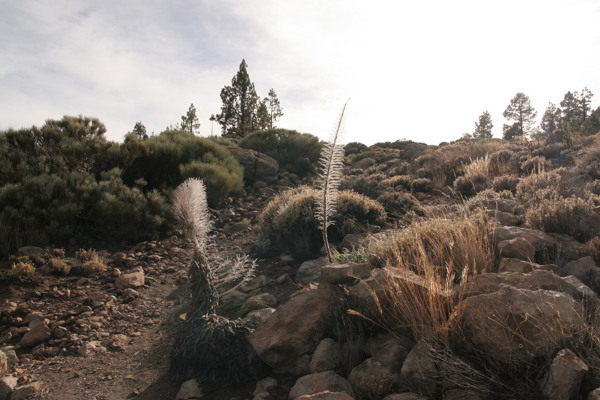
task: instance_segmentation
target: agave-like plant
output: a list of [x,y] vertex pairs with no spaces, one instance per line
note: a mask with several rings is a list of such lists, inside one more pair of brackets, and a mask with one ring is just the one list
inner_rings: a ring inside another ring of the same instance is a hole
[[318,181],[319,194],[316,206],[316,216],[320,224],[321,229],[329,263],[332,263],[332,251],[328,239],[327,230],[329,226],[333,224],[332,218],[336,210],[336,203],[338,191],[342,176],[343,168],[344,147],[342,141],[344,130],[344,118],[349,98],[344,105],[330,136],[323,146],[319,163],[321,169]]

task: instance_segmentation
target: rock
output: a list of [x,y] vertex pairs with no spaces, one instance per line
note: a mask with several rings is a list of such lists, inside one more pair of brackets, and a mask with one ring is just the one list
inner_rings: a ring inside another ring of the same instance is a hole
[[329,370],[334,370],[338,368],[340,364],[341,357],[340,350],[341,352],[340,346],[333,338],[326,338],[320,342],[314,352],[309,366],[310,372],[314,373],[317,372],[321,372]]
[[503,241],[498,244],[497,248],[501,257],[508,257],[515,258],[527,261],[531,261],[535,259],[535,247],[524,238],[519,237],[512,239]]
[[129,344],[129,337],[123,334],[115,334],[110,341],[108,347],[110,350],[117,351],[124,351],[127,347]]
[[120,269],[116,268],[113,268],[112,272],[112,276],[116,278],[120,277],[121,276],[121,272]]
[[91,341],[86,343],[85,343],[79,348],[78,353],[80,355],[84,357],[88,357],[95,353],[95,352],[102,353],[106,351],[105,347],[101,346],[100,342],[96,341]]
[[480,396],[475,392],[468,390],[457,389],[453,389],[444,393],[444,400],[480,400]]
[[391,394],[385,397],[383,400],[430,400],[426,397],[424,397],[418,394],[410,392],[406,393],[396,394]]
[[304,395],[296,398],[295,400],[355,400],[352,396],[342,392],[335,392],[326,391],[310,395]]
[[431,376],[436,376],[437,372],[436,364],[429,354],[429,350],[428,345],[424,342],[420,340],[413,348],[406,357],[402,366],[400,375],[407,381],[412,383],[420,389],[424,393],[433,393],[436,389],[427,382],[427,378]]
[[296,276],[296,282],[303,284],[307,284],[311,282],[318,282],[321,277],[321,268],[329,263],[326,257],[322,257],[316,259],[303,262],[298,269]]
[[276,160],[266,155],[250,149],[246,149],[235,146],[232,146],[227,148],[238,161],[244,169],[244,177],[247,182],[263,181],[269,183],[275,182],[278,178],[278,174],[279,166]]
[[505,213],[514,214],[516,213],[516,208],[521,204],[518,202],[513,200],[505,199],[499,199],[495,200],[487,199],[483,199],[479,202],[488,210],[497,210]]
[[587,256],[570,262],[563,267],[558,269],[557,272],[562,276],[572,275],[588,286],[597,291],[600,289],[600,269],[591,256]]
[[269,393],[273,391],[278,387],[278,380],[272,377],[268,377],[263,379],[262,379],[256,383],[255,389],[252,395],[256,395],[260,393],[265,393],[263,392]]
[[18,379],[13,376],[7,376],[0,378],[0,400],[9,400],[14,390],[18,383]]
[[502,257],[499,264],[499,272],[512,272],[527,273],[537,269],[541,269],[542,266],[533,262],[521,260],[516,258]]
[[12,371],[17,365],[19,361],[19,359],[14,349],[10,348],[6,348],[2,350],[6,356],[7,357],[8,367],[8,371]]
[[264,275],[259,275],[252,279],[252,280],[245,284],[240,285],[240,290],[245,293],[247,293],[263,288],[267,285],[268,281],[267,277]]
[[515,215],[511,213],[504,212],[499,210],[488,210],[487,212],[489,216],[494,218],[498,220],[502,225],[507,226],[518,226],[521,222],[521,217]]
[[267,392],[260,392],[262,393],[258,393],[253,396],[252,400],[275,400],[275,397],[269,393]]
[[278,302],[274,295],[267,293],[263,293],[258,295],[250,297],[244,301],[240,308],[239,315],[244,316],[250,312],[253,311],[276,306]]
[[40,257],[43,257],[44,253],[44,249],[39,247],[31,246],[26,246],[22,247],[17,250],[17,254],[20,256],[24,256],[28,257],[33,260]]
[[312,395],[327,391],[334,392],[342,392],[353,396],[352,387],[348,381],[332,371],[323,372],[307,375],[299,378],[291,389],[288,398],[291,399],[296,399],[301,396],[306,395]]
[[401,377],[400,373],[405,359],[410,351],[411,347],[399,342],[390,341],[385,347],[379,349],[374,356],[366,360],[362,363],[354,367],[350,373],[349,380],[358,395],[380,398],[396,391]]
[[134,271],[130,273],[124,274],[115,279],[114,288],[118,290],[124,290],[128,288],[140,287],[144,285],[145,282],[144,271],[142,267],[137,267]]
[[585,316],[581,313],[582,306],[568,294],[546,290],[530,290],[504,286],[497,292],[470,297],[462,301],[462,308],[453,342],[454,346],[467,349],[471,348],[484,349],[490,358],[506,364],[519,364],[531,362],[534,357],[550,357],[561,341],[566,340],[570,337],[570,331],[563,328],[576,329],[584,324]]
[[228,316],[234,316],[239,314],[240,308],[245,301],[249,298],[249,295],[238,290],[234,288],[235,289],[231,289],[220,295],[219,300],[218,309],[220,314]]
[[379,332],[374,336],[368,338],[361,348],[362,351],[370,356],[374,356],[381,351],[383,351],[389,346],[393,346],[397,343],[402,343],[406,347],[410,347],[410,342],[406,339],[402,338],[400,339],[386,332]]
[[29,325],[32,321],[37,320],[42,320],[44,319],[44,315],[40,312],[39,311],[35,311],[26,315],[21,322],[24,325]]
[[29,331],[21,338],[20,343],[21,346],[27,348],[43,343],[51,337],[51,332],[49,328],[43,320],[39,319],[34,319],[29,325]]
[[600,400],[600,388],[598,388],[589,393],[587,400]]
[[282,305],[260,326],[249,335],[249,341],[261,359],[272,368],[287,370],[294,366],[298,358],[313,351],[322,339],[322,332],[321,327],[324,319],[330,315],[329,307],[340,298],[339,288],[322,282],[317,288],[309,289],[293,297],[286,303]]
[[263,309],[255,310],[250,312],[246,315],[246,319],[250,320],[252,322],[257,326],[261,324],[270,317],[272,313],[277,309],[273,308],[265,308]]
[[139,292],[131,288],[128,288],[123,291],[123,295],[126,299],[131,300],[133,300],[139,297]]
[[179,390],[174,400],[202,399],[203,395],[203,391],[196,379],[192,379],[185,382],[181,385]]
[[339,284],[355,282],[357,279],[368,278],[371,274],[372,267],[367,263],[363,263],[359,264],[355,263],[347,263],[345,264],[330,264],[326,265],[321,268],[321,279],[326,282],[333,284]]
[[17,388],[15,388],[9,400],[23,400],[27,398],[36,394],[40,393],[43,387],[42,382],[34,382]]
[[564,349],[559,351],[553,360],[550,369],[548,373],[542,382],[542,393],[550,400],[570,400],[574,398],[579,391],[581,383],[588,370],[588,366],[569,349]]
[[507,226],[495,228],[494,233],[496,243],[516,238],[523,238],[533,245],[535,250],[535,259],[531,259],[531,261],[535,261],[543,264],[552,263],[552,260],[560,255],[558,244],[558,240],[543,232],[536,230],[519,227]]
[[0,376],[2,376],[8,372],[8,358],[6,354],[2,351],[0,349]]

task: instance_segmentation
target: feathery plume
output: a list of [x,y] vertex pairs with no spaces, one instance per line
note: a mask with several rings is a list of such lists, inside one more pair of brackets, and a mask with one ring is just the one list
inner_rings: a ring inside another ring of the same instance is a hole
[[188,239],[191,239],[194,246],[194,250],[197,255],[202,254],[205,248],[206,237],[212,226],[208,210],[205,185],[201,179],[195,178],[189,178],[175,189],[172,199],[172,208],[178,219]]
[[338,190],[341,180],[343,167],[344,145],[341,143],[344,131],[344,118],[349,98],[344,105],[334,128],[328,141],[326,141],[322,150],[319,164],[321,168],[321,172],[319,178],[319,189],[320,191],[316,206],[316,216],[320,223],[329,262],[332,262],[331,250],[327,236],[327,228],[334,223],[331,218],[335,213]]

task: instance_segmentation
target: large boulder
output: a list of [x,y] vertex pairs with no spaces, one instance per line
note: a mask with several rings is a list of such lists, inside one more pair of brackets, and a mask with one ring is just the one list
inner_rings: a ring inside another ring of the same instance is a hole
[[44,320],[40,319],[35,319],[29,323],[29,331],[21,338],[20,345],[25,348],[29,348],[45,342],[47,340],[52,336],[50,329],[46,324]]
[[44,249],[39,247],[33,246],[25,246],[18,249],[17,252],[18,255],[21,256],[29,257],[31,259],[35,259],[44,255]]
[[335,392],[342,392],[352,396],[353,394],[352,388],[349,382],[345,379],[332,371],[325,371],[304,376],[299,378],[291,389],[288,398],[293,400],[305,395],[312,395],[326,391]]
[[563,276],[573,275],[585,284],[598,292],[600,289],[600,269],[592,257],[587,256],[570,262],[563,266],[564,267],[557,268],[557,273]]
[[554,358],[550,368],[542,383],[542,391],[548,400],[571,400],[578,394],[582,380],[589,369],[588,366],[569,349],[562,349]]
[[347,263],[343,264],[332,264],[326,265],[321,268],[321,279],[326,282],[334,284],[343,284],[355,282],[359,279],[369,277],[371,273],[372,267],[367,263]]
[[145,280],[144,271],[142,267],[137,267],[130,273],[125,274],[121,275],[115,280],[114,284],[114,288],[118,290],[124,290],[130,288],[140,287],[145,284]]
[[387,346],[378,350],[373,357],[369,358],[362,363],[353,368],[350,374],[349,379],[357,394],[370,397],[381,398],[396,391],[401,377],[400,373],[403,363],[412,348],[399,340],[394,342],[388,342]]
[[438,388],[431,385],[431,381],[436,381],[439,374],[435,360],[432,359],[430,346],[424,341],[419,341],[413,348],[406,357],[401,368],[401,376],[405,382],[410,382],[413,387],[417,388],[417,391],[426,394],[431,394],[436,392]]
[[279,166],[276,160],[266,155],[250,149],[246,149],[232,146],[227,148],[238,161],[244,169],[244,177],[247,182],[251,182],[262,181],[267,183],[271,183],[277,181],[278,177]]
[[550,357],[564,341],[568,339],[575,330],[581,329],[585,322],[581,304],[568,294],[547,290],[532,290],[503,286],[498,292],[473,296],[463,300],[452,336],[452,344],[457,348],[478,351],[484,350],[490,358],[507,365],[522,365],[530,362],[537,357]]
[[535,258],[535,247],[528,241],[525,238],[519,237],[511,239],[502,241],[497,246],[500,256],[505,257],[515,258],[527,261],[533,261]]
[[315,350],[310,362],[309,367],[311,373],[321,372],[329,370],[334,370],[339,367],[341,359],[341,349],[339,344],[333,338],[326,338],[321,341]]
[[322,326],[324,320],[330,316],[330,306],[339,300],[342,295],[341,291],[338,287],[321,282],[317,287],[304,290],[279,307],[266,321],[249,335],[249,341],[261,359],[270,367],[287,372],[297,371],[297,363],[302,356],[312,353],[323,337]]
[[316,282],[320,281],[321,277],[321,268],[329,263],[326,257],[321,257],[316,259],[306,261],[301,264],[297,271],[296,276],[296,281],[301,284],[307,284],[312,282]]

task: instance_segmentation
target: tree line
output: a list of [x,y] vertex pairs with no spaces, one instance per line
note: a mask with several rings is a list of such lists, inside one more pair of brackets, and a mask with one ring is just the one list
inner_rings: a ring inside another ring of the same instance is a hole
[[[533,107],[528,96],[520,91],[512,98],[502,116],[512,123],[503,125],[503,138],[507,140],[528,138],[545,139],[552,142],[563,141],[568,141],[575,135],[591,135],[600,131],[600,106],[594,110],[591,109],[591,100],[593,94],[586,86],[581,92],[575,91],[568,91],[564,96],[558,107],[552,101],[548,105],[538,125],[536,122],[537,112]],[[493,125],[490,113],[485,110],[475,123],[475,130],[471,133],[467,133],[463,137],[480,139],[491,138]]]
[[[284,115],[278,96],[273,88],[269,90],[267,96],[261,99],[257,93],[254,84],[251,80],[247,70],[247,63],[243,59],[236,74],[233,78],[230,85],[223,87],[220,94],[222,104],[220,112],[210,116],[211,125],[216,122],[221,126],[221,136],[236,139],[241,139],[251,132],[258,130],[271,129],[276,128],[275,124],[280,117]],[[165,129],[169,131],[177,130],[197,135],[201,126],[196,107],[192,103],[185,114],[181,116],[181,120],[178,124],[169,126]],[[140,139],[147,138],[146,128],[141,122],[137,122],[132,132]],[[213,135],[213,130],[211,126],[211,135]]]

